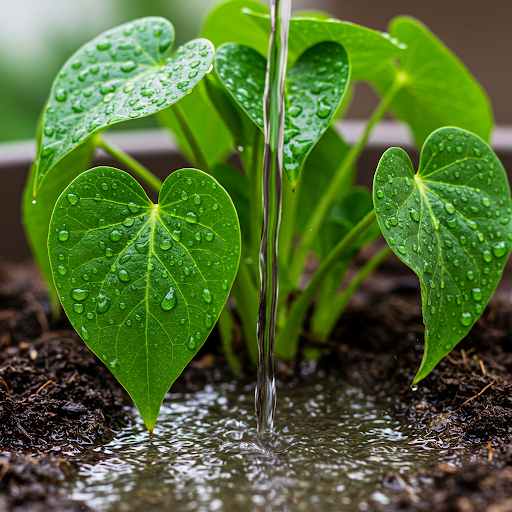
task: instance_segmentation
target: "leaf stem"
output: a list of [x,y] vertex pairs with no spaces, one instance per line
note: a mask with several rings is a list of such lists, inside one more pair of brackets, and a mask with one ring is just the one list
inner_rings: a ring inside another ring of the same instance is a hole
[[351,297],[364,281],[392,252],[390,247],[386,245],[371,258],[367,261],[359,271],[343,290],[330,305],[328,309],[328,316],[324,320],[321,327],[321,332],[317,333],[325,337],[329,336],[339,317],[345,309]]
[[204,156],[203,152],[200,147],[195,136],[192,131],[184,113],[179,103],[175,103],[170,108],[177,120],[189,145],[195,160],[195,164],[202,170],[208,174],[212,175],[210,167]]
[[250,213],[250,256],[252,261],[251,265],[252,273],[256,281],[257,286],[259,287],[259,282],[258,257],[260,246],[262,223],[262,210],[263,206],[262,185],[262,154],[261,147],[262,132],[258,129],[255,133],[251,158],[248,169],[246,173],[249,179],[250,193],[249,203]]
[[299,333],[301,328],[308,308],[314,296],[320,287],[325,277],[338,260],[349,248],[352,243],[370,226],[376,221],[375,211],[372,210],[340,241],[320,265],[314,274],[306,287],[298,298],[293,304],[284,327],[277,333],[275,344],[275,354],[284,359],[291,359],[296,355]]
[[335,197],[347,174],[357,161],[362,152],[371,133],[374,127],[381,119],[389,108],[393,100],[402,87],[405,81],[405,75],[399,72],[395,80],[387,92],[382,98],[379,104],[368,121],[360,138],[356,144],[351,147],[335,174],[333,178],[309,219],[307,226],[297,248],[292,264],[291,274],[296,281],[299,279],[306,257],[320,226],[324,220]]
[[144,166],[139,162],[112,143],[108,141],[99,135],[95,135],[95,142],[96,146],[101,147],[105,152],[124,165],[139,178],[142,180],[157,193],[159,193],[162,186],[162,181]]

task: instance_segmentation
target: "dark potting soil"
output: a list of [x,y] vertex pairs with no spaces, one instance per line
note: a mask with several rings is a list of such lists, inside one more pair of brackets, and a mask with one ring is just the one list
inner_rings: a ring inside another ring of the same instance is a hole
[[[512,511],[512,322],[512,269],[508,269],[491,303],[466,339],[413,391],[410,385],[423,351],[423,330],[419,289],[416,277],[391,257],[357,292],[329,342],[323,342],[305,333],[304,341],[330,353],[317,365],[320,370],[341,373],[347,381],[382,394],[397,396],[395,412],[414,428],[428,429],[436,433],[439,445],[453,450],[455,464],[441,464],[435,474],[411,476],[421,479],[428,492],[418,503],[414,495],[389,505],[372,504],[375,510],[493,512]],[[73,479],[77,472],[77,462],[94,460],[94,447],[109,440],[127,420],[124,406],[129,400],[105,366],[90,352],[64,318],[52,321],[44,288],[32,263],[18,265],[5,263],[0,265],[0,511],[63,511],[90,510],[86,506],[68,500],[59,490],[65,480]],[[173,391],[195,391],[210,383],[231,379],[219,345],[213,336],[173,386]],[[300,364],[278,364],[276,371],[281,381],[301,378]],[[402,475],[386,474],[382,485],[402,491],[410,485]]]

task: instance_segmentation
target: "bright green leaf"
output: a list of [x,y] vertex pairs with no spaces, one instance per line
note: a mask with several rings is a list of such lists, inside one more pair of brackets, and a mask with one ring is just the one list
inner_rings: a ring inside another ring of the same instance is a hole
[[48,171],[70,151],[93,135],[116,123],[153,114],[176,102],[191,90],[210,68],[215,50],[209,41],[202,39],[192,41],[181,47],[170,57],[170,53],[174,39],[174,30],[170,22],[162,18],[152,17],[136,20],[107,31],[83,46],[68,60],[60,71],[53,85],[44,117],[42,144],[38,156],[34,197]]
[[398,17],[391,22],[390,29],[391,35],[407,45],[407,49],[399,55],[400,69],[390,63],[379,75],[372,78],[381,94],[385,95],[400,72],[405,81],[392,103],[392,107],[396,114],[410,126],[418,146],[420,148],[431,132],[443,126],[455,126],[471,131],[488,142],[493,124],[492,114],[489,101],[484,91],[457,57],[420,22],[410,17]]
[[483,311],[496,287],[511,248],[512,232],[512,203],[506,174],[500,162],[487,144],[475,135],[457,128],[447,127],[438,130],[429,136],[422,149],[418,173],[416,175],[409,157],[401,148],[390,148],[382,157],[375,175],[373,197],[379,225],[386,240],[397,256],[416,273],[420,280],[425,331],[425,350],[421,366],[413,382],[423,379],[434,367],[467,333]]
[[[231,151],[231,137],[221,118],[211,103],[205,89],[205,81],[201,81],[193,90],[191,94],[186,95],[179,103],[179,107],[185,116],[187,124],[195,139],[203,156],[210,167],[226,158]],[[167,108],[160,112],[159,116],[165,126],[171,130],[181,150],[188,160],[199,167],[199,163],[195,157],[188,140],[172,108]]]
[[53,307],[54,312],[58,312],[59,308],[52,273],[48,256],[47,242],[50,220],[56,201],[69,182],[88,168],[94,155],[94,145],[89,141],[75,149],[56,164],[54,171],[43,180],[37,196],[37,201],[33,203],[33,194],[36,171],[34,164],[31,168],[26,186],[25,186],[22,205],[22,213],[25,232],[38,267],[46,281]]
[[[354,24],[333,19],[324,20],[313,17],[293,17],[290,22],[289,34],[288,59],[292,64],[310,47],[321,42],[329,41],[341,44],[345,49],[350,59],[352,80],[369,79],[389,63],[391,59],[400,55],[404,46],[388,35]],[[252,12],[252,18],[266,31],[267,41],[270,28],[270,15],[259,12]]]
[[[286,104],[283,155],[283,168],[292,186],[297,183],[300,170],[308,154],[327,128],[340,103],[349,79],[349,71],[348,58],[343,48],[337,43],[325,42],[308,49],[301,56],[293,68],[288,72],[285,82],[285,98]],[[238,103],[258,126],[263,131],[263,98],[265,83],[266,60],[257,52],[249,47],[233,44],[226,44],[218,50],[215,59],[216,70],[223,83]]]
[[223,188],[209,175],[194,169],[184,169],[171,174],[163,184],[157,206],[151,202],[140,185],[128,174],[113,168],[99,167],[83,173],[72,182],[58,199],[52,218],[48,243],[52,271],[62,305],[72,324],[93,352],[102,360],[132,397],[149,430],[153,430],[163,398],[173,382],[206,340],[227,299],[237,271],[240,251],[240,233],[237,216],[231,200]]
[[251,47],[262,55],[268,55],[269,33],[267,27],[263,26],[252,16],[246,13],[247,9],[256,13],[269,14],[268,7],[257,1],[251,0],[231,0],[220,4],[213,9],[207,16],[201,36],[211,41],[216,48],[226,43],[236,43]]

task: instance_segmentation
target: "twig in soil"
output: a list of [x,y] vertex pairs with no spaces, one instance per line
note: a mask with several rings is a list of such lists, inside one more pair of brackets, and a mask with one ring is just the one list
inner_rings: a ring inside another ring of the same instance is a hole
[[482,373],[485,377],[487,374],[488,373],[486,368],[482,359],[479,359],[480,369],[481,367]]
[[465,350],[463,349],[461,349],[461,354],[463,361],[464,364],[468,363],[467,362],[467,357],[466,357],[467,355]]
[[452,364],[456,365],[460,364],[458,362],[453,359],[448,355],[446,355],[446,357]]
[[32,441],[32,438],[22,426],[16,419],[16,425],[19,431],[29,439]]
[[6,389],[9,396],[11,396],[11,393],[9,387],[6,382],[2,376],[0,376],[0,382],[2,382],[2,383]]
[[459,407],[456,411],[460,410],[462,407],[471,401],[480,396],[488,389],[498,382],[496,381],[498,380],[494,379],[493,382],[490,383],[483,388],[479,393],[468,399]]
[[67,380],[67,384],[70,384],[75,378],[75,377],[79,374],[75,371],[68,381]]
[[53,384],[53,382],[52,380],[48,380],[45,384],[38,388],[38,389],[34,394],[30,395],[29,399],[30,398],[32,398],[32,397],[37,395],[38,394],[46,387],[50,384]]
[[14,315],[15,311],[14,309],[9,308],[5,310],[0,312],[0,321],[6,320]]
[[24,294],[24,298],[34,312],[43,332],[50,332],[50,327],[44,311],[34,295],[29,292]]
[[491,441],[489,441],[488,444],[488,461],[491,462],[492,462],[493,458],[493,451]]

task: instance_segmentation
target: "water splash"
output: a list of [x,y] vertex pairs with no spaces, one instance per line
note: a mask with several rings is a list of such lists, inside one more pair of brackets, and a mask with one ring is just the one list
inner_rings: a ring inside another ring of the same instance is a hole
[[262,286],[261,290],[257,332],[259,351],[259,364],[255,403],[259,435],[268,435],[272,433],[276,403],[276,396],[273,355],[277,306],[278,284],[277,253],[277,245],[281,211],[283,138],[284,130],[284,82],[286,71],[289,23],[291,10],[291,0],[271,0],[271,27],[264,99],[264,113],[265,143],[263,163],[263,220],[262,239],[260,251],[260,273]]

